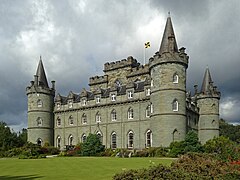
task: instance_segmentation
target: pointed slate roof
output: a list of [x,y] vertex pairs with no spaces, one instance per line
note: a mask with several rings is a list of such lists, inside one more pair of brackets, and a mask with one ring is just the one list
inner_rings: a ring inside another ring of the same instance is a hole
[[38,66],[36,74],[38,77],[38,84],[45,87],[49,88],[45,72],[41,57],[40,55],[40,60]]
[[202,84],[201,92],[204,93],[209,92],[209,86],[212,81],[213,83],[210,73],[208,66],[205,71],[205,72]]
[[171,20],[171,17],[169,16],[166,23],[164,32],[161,43],[159,53],[162,54],[166,52],[170,52],[170,49],[173,49],[173,52],[178,52],[178,49],[176,40],[174,32],[173,27]]

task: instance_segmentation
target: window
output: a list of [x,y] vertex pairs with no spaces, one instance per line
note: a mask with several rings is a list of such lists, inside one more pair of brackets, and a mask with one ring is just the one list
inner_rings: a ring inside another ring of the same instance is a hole
[[73,125],[74,124],[74,120],[72,115],[70,116],[69,117],[69,125]]
[[73,108],[73,103],[71,99],[68,103],[68,107],[71,108]]
[[172,132],[173,136],[173,142],[181,140],[180,139],[180,134],[177,129],[174,129],[173,134]]
[[117,119],[117,117],[116,110],[112,110],[111,115],[111,117],[112,121],[116,121]]
[[60,110],[61,106],[61,104],[59,103],[57,103],[57,110]]
[[153,113],[153,104],[151,102],[150,107],[150,113]]
[[96,134],[98,137],[101,143],[102,143],[102,134],[99,130]]
[[71,134],[68,139],[68,145],[72,146],[73,144],[73,136]]
[[58,116],[57,121],[57,126],[61,126],[61,120]]
[[38,99],[37,103],[37,107],[42,107],[43,105],[42,101],[39,99]]
[[149,129],[146,133],[146,147],[151,147],[152,145],[152,131],[150,130]]
[[43,122],[41,118],[39,116],[37,119],[37,126],[40,126],[38,127],[42,126]]
[[56,141],[57,143],[57,148],[59,148],[60,150],[61,144],[61,138],[62,137],[58,136]]
[[128,99],[134,98],[133,97],[133,93],[134,92],[130,91],[128,93]]
[[82,101],[82,105],[85,106],[86,106],[87,102],[86,99],[83,99]]
[[122,85],[121,81],[117,79],[115,82],[116,87],[120,87]]
[[96,123],[101,122],[101,116],[99,112],[97,112],[96,115],[96,122],[98,122]]
[[81,139],[82,139],[83,144],[85,142],[86,142],[87,137],[86,134],[83,134]]
[[146,96],[150,96],[151,90],[152,89],[148,88],[146,90]]
[[150,117],[151,111],[151,106],[149,104],[146,109],[146,117]]
[[111,147],[112,149],[116,149],[117,147],[117,143],[116,134],[114,131],[111,135]]
[[42,139],[40,138],[37,139],[37,144],[38,146],[42,146]]
[[111,101],[116,101],[116,94],[112,94],[111,97]]
[[82,115],[82,124],[86,124],[87,122],[87,117],[85,113]]
[[100,96],[96,96],[96,103],[99,104],[100,102]]
[[131,131],[129,131],[128,136],[128,148],[133,148],[134,136],[133,132]]
[[130,108],[128,110],[128,119],[133,119],[133,110],[134,109]]
[[176,98],[172,103],[172,110],[174,111],[178,111],[178,102]]
[[173,76],[173,83],[178,83],[178,79],[179,79],[178,75],[175,73]]
[[151,87],[155,86],[154,85],[154,81],[152,79],[151,81]]

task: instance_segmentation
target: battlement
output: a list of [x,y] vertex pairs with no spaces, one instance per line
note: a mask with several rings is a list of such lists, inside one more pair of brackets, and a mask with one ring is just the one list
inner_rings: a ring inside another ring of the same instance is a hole
[[147,63],[146,65],[142,65],[137,67],[135,67],[131,69],[129,74],[126,76],[129,77],[138,76],[144,74],[149,74],[149,66]]
[[107,83],[108,81],[108,76],[106,75],[102,76],[98,76],[90,77],[89,80],[89,86],[98,84]]
[[121,68],[128,67],[133,67],[131,68],[137,67],[141,64],[135,59],[131,56],[130,56],[126,59],[122,59],[124,60],[108,63],[110,62],[105,63],[104,66],[104,72],[110,71]]

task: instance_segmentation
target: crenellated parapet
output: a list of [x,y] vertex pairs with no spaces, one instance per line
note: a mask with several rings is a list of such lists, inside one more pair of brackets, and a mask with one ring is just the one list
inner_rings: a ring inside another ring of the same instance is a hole
[[102,76],[98,76],[90,77],[89,80],[89,86],[100,84],[107,83],[108,81],[108,76],[106,75]]
[[110,62],[105,63],[104,66],[104,72],[110,71],[122,68],[128,67],[135,68],[133,67],[137,67],[141,64],[138,61],[131,56],[130,56],[126,59],[122,59],[124,60],[108,63]]
[[149,66],[147,63],[146,65],[142,65],[137,67],[132,68],[127,76],[128,77],[139,76],[145,74],[149,74]]

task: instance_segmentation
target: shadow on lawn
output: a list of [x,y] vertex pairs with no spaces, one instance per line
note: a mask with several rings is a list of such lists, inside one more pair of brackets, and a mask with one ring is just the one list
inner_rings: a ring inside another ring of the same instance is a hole
[[31,180],[41,178],[44,176],[29,175],[25,175],[27,176],[0,176],[0,180]]

